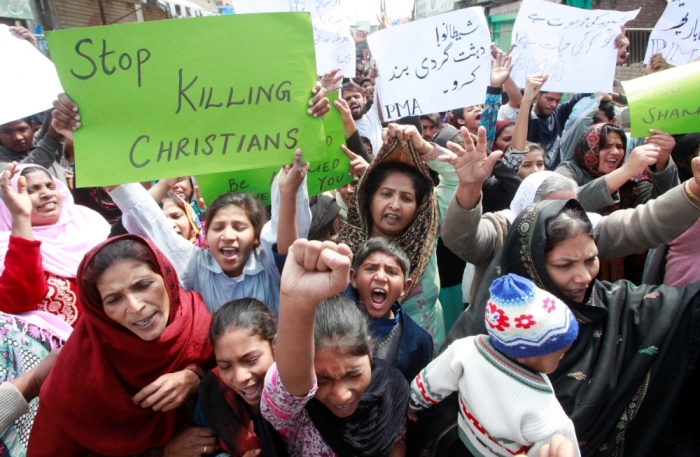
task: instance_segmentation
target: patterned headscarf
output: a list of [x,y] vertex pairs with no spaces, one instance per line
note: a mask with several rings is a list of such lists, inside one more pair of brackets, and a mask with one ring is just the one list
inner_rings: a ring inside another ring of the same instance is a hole
[[[390,145],[384,145],[361,179],[352,197],[348,211],[347,223],[343,226],[336,242],[346,244],[355,252],[358,247],[370,239],[371,223],[371,215],[366,213],[363,207],[364,195],[367,191],[367,179],[382,163],[397,162],[408,164],[416,168],[428,181],[432,183],[427,167],[423,162],[411,142],[402,142],[396,140]],[[411,288],[403,297],[409,297],[412,290],[418,284],[432,254],[439,221],[438,206],[435,193],[431,192],[417,209],[413,220],[405,230],[403,234],[394,239],[405,251],[411,262],[411,277],[413,281]]]
[[[597,124],[589,127],[583,132],[577,143],[574,153],[573,160],[577,166],[596,178],[603,176],[599,171],[600,149],[603,129],[607,126],[613,124]],[[638,192],[635,184],[645,181],[652,181],[646,171],[645,172],[632,178],[624,185],[619,189],[620,197],[620,202],[600,209],[599,213],[603,215],[607,215],[618,209],[634,208],[636,205],[636,200]],[[627,140],[626,136],[621,135],[623,143],[626,149]],[[619,169],[623,163],[621,160],[617,167]]]

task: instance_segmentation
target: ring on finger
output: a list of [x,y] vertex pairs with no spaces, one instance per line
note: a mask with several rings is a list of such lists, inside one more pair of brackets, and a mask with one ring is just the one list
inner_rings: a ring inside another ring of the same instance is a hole
[[208,453],[207,452],[207,447],[205,444],[203,451],[204,454]]

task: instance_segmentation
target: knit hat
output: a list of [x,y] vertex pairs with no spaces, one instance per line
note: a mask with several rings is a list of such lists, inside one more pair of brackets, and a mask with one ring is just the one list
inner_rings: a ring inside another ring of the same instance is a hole
[[558,351],[572,344],[578,335],[578,324],[573,314],[563,302],[547,291],[537,288],[532,281],[514,274],[509,274],[495,280],[490,287],[490,298],[486,306],[485,321],[491,342],[496,349],[507,355],[517,358],[527,358],[545,355]]

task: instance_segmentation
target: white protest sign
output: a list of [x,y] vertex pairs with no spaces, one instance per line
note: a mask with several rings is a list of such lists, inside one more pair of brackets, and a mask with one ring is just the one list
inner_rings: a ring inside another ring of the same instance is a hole
[[524,88],[526,84],[526,77],[532,74],[541,73],[549,74],[549,79],[543,87],[545,91],[566,92],[612,92],[617,54],[615,39],[620,34],[622,25],[638,16],[639,10],[624,12],[604,10],[587,10],[556,4],[542,0],[525,0],[519,11],[512,33],[512,43],[516,45],[512,53],[513,59],[513,69],[510,75],[519,87]]
[[660,53],[668,63],[677,66],[689,63],[700,56],[700,0],[670,0],[662,15],[651,33],[644,60],[647,64],[653,54]]
[[253,0],[231,0],[236,14],[262,13],[290,12],[290,5],[289,0],[267,0],[263,1]]
[[481,6],[451,12],[383,30],[368,37],[368,42],[373,56],[376,60],[379,73],[376,88],[384,119],[391,120],[407,116],[431,113],[483,103],[490,76],[490,34]]
[[310,12],[312,19],[316,56],[317,74],[322,75],[336,68],[340,68],[343,75],[350,78],[355,77],[356,58],[355,53],[355,44],[350,31],[350,25],[341,8],[341,0],[234,0],[234,9],[237,14],[283,12]]
[[63,90],[60,83],[53,63],[42,54],[27,41],[14,36],[6,25],[0,24],[0,61],[4,63],[0,75],[0,125],[9,122],[44,111],[52,107],[52,102]]
[[341,0],[290,0],[292,12],[307,12],[311,13],[313,27],[316,56],[317,74],[321,75],[336,68],[341,68],[340,73],[349,78],[355,77],[356,65],[355,44],[350,31],[349,23],[341,8]]

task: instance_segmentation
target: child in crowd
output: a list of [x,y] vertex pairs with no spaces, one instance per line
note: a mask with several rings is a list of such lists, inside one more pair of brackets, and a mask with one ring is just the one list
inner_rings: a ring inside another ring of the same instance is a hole
[[[555,371],[563,357],[578,335],[578,324],[573,314],[564,303],[550,293],[538,288],[529,280],[514,274],[509,274],[494,281],[490,288],[491,297],[486,307],[486,321],[488,334],[468,337],[456,341],[417,376],[411,385],[411,399],[409,405],[409,419],[416,420],[414,412],[434,406],[454,391],[459,391],[458,435],[469,453],[480,456],[499,456],[521,454],[537,456],[540,448],[548,442],[553,435],[559,434],[576,443],[576,436],[573,424],[559,404],[547,375]],[[576,447],[576,456],[581,454]]]
[[260,403],[260,412],[280,434],[289,454],[320,457],[376,455],[400,457],[405,456],[405,416],[409,395],[408,384],[401,373],[380,359],[372,357],[368,325],[361,311],[348,299],[339,295],[348,285],[352,253],[347,245],[299,239],[291,246],[281,279],[279,331],[275,348],[276,360],[267,373]]
[[410,276],[410,260],[402,248],[396,243],[385,238],[373,238],[361,246],[356,252],[350,277],[352,282],[344,294],[357,302],[370,318],[370,331],[373,342],[373,355],[385,361],[403,373],[409,383],[431,361],[433,350],[432,339],[429,334],[414,322],[402,309],[399,300],[403,299],[412,282]]
[[262,455],[266,457],[287,456],[286,450],[277,432],[260,414],[260,400],[266,373],[275,360],[273,347],[277,329],[274,317],[266,305],[253,298],[246,298],[228,302],[213,314],[209,335],[216,359],[217,367],[204,376],[199,387],[199,395],[195,412],[195,426],[212,427],[216,432],[222,450],[232,456],[256,457]]

